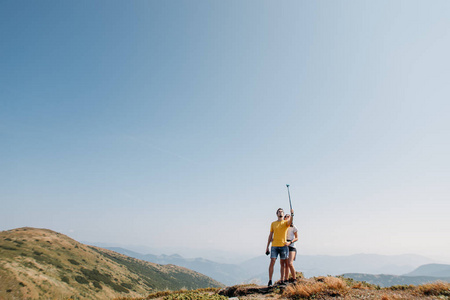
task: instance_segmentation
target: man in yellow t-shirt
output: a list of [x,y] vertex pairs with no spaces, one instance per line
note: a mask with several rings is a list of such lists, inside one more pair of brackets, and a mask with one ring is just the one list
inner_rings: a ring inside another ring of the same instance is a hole
[[285,269],[287,265],[289,253],[286,238],[286,234],[288,229],[292,223],[294,211],[291,208],[291,213],[292,217],[288,220],[284,220],[284,212],[282,208],[279,208],[276,213],[278,220],[271,223],[270,232],[266,249],[266,254],[269,255],[269,246],[272,241],[272,245],[270,253],[271,255],[271,259],[269,267],[269,281],[268,286],[272,286],[272,279],[274,266],[277,258],[278,254],[280,255],[280,269],[281,277],[280,281],[283,283],[288,278],[284,278],[285,274]]

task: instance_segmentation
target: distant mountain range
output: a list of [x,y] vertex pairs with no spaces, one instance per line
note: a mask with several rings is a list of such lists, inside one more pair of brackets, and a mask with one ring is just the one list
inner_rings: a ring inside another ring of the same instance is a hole
[[358,281],[365,281],[372,284],[378,285],[381,287],[387,287],[397,285],[419,285],[427,283],[439,281],[450,282],[450,265],[444,264],[427,264],[419,267],[411,272],[400,276],[381,274],[378,275],[353,273],[343,274],[344,277],[351,278]]
[[[380,275],[365,274],[351,273],[343,274],[343,277],[351,278],[357,281],[363,281],[383,287],[387,287],[399,285],[420,285],[437,281],[450,282],[450,276],[439,277],[431,276],[410,276],[402,275],[404,276],[379,274]],[[450,265],[446,265],[446,267],[450,267]]]
[[[411,271],[424,264],[433,263],[431,259],[422,256],[410,254],[400,255],[387,255],[365,254],[357,254],[346,256],[304,255],[298,255],[294,264],[296,269],[304,273],[305,277],[332,275],[338,275],[348,273],[390,274],[395,275],[401,275]],[[268,256],[259,256],[240,265],[246,269],[255,270],[259,272],[266,272],[268,261]]]
[[[401,275],[412,271],[421,265],[433,262],[432,260],[422,256],[410,254],[389,256],[387,255],[365,254],[356,254],[347,256],[303,255],[298,255],[294,265],[297,271],[302,272],[307,277],[332,275],[334,276],[349,273],[384,274]],[[260,256],[240,264],[241,267],[247,270],[251,270],[254,275],[247,280],[256,283],[264,283],[268,280],[267,269],[270,259],[266,256]],[[273,276],[279,276],[279,263],[277,263]]]
[[[413,271],[419,266],[432,262],[432,260],[422,256],[410,254],[389,256],[385,255],[365,254],[356,254],[348,256],[323,256],[299,255],[295,263],[296,270],[304,273],[305,277],[348,274],[390,274],[394,277]],[[227,285],[231,285],[251,282],[259,284],[265,284],[268,279],[268,270],[269,258],[266,256],[259,256],[239,264],[223,264],[201,258],[184,258],[179,255],[162,255],[142,254],[122,248],[110,248],[108,249],[133,257],[155,263],[162,264],[173,264],[191,269],[206,275],[214,279]],[[277,262],[274,273],[274,278],[279,279],[279,264]],[[390,281],[394,282],[394,278]],[[398,282],[402,282],[399,278]]]
[[23,228],[0,232],[0,299],[111,299],[121,297],[145,297],[153,291],[167,290],[192,289],[223,286],[222,284],[200,273],[178,266],[157,264],[137,259],[109,250],[82,244],[64,235],[47,229]]

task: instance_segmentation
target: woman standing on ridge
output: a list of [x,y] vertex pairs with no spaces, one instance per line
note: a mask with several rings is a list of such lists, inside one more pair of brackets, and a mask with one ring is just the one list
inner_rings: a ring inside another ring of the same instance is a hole
[[[285,279],[286,281],[289,277],[288,278],[289,273],[289,269],[291,271],[292,279],[289,281],[295,282],[296,278],[296,272],[293,263],[295,260],[297,251],[296,247],[294,243],[299,240],[298,239],[298,230],[297,228],[292,222],[286,234],[287,235],[286,240],[286,246],[288,246],[289,250],[288,266],[285,270]],[[291,215],[287,214],[286,214],[284,218],[284,220],[289,220]]]

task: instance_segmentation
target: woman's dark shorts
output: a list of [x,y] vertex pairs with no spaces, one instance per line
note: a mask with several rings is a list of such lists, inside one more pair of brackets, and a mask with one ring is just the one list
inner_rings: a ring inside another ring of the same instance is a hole
[[[290,247],[289,245],[288,249],[289,247],[289,252],[293,252],[297,253],[297,249],[294,247]],[[294,262],[296,259],[296,255],[294,258]]]

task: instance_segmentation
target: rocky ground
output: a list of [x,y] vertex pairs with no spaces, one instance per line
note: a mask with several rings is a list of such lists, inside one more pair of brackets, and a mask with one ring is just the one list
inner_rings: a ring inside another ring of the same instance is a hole
[[382,288],[362,282],[357,282],[343,278],[331,277],[318,277],[308,279],[300,278],[295,282],[284,285],[277,284],[271,287],[251,285],[241,285],[229,287],[220,290],[217,294],[242,300],[247,299],[325,299],[369,299],[392,300],[409,299],[413,300],[418,299],[450,299],[450,284],[446,283],[440,283],[418,286],[400,286],[388,288]]

